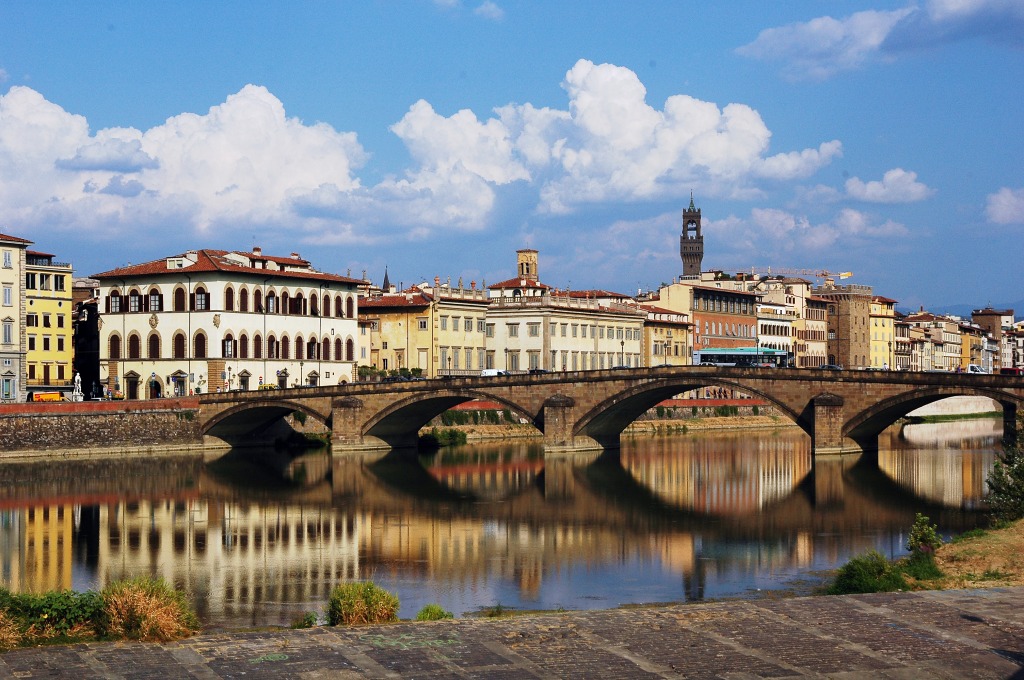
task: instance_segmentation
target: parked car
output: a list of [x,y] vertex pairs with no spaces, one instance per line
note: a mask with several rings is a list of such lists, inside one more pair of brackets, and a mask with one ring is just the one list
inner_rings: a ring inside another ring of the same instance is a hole
[[1024,368],[1018,367],[1004,367],[999,370],[999,375],[1009,375],[1024,376]]
[[844,370],[842,365],[832,364],[825,364],[819,367],[821,370],[840,371]]

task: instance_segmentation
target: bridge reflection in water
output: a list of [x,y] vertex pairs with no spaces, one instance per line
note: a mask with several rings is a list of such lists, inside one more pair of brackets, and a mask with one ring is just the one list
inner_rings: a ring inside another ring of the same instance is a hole
[[0,575],[10,589],[95,588],[127,575],[158,575],[190,590],[203,619],[213,626],[285,625],[308,611],[322,610],[331,587],[345,579],[371,579],[399,593],[403,617],[412,617],[425,603],[436,602],[460,614],[497,604],[520,608],[580,608],[741,595],[757,589],[807,588],[819,570],[830,569],[869,547],[899,555],[916,512],[925,512],[946,531],[963,531],[979,522],[978,506],[997,441],[955,434],[951,445],[933,433],[927,446],[909,446],[906,440],[921,437],[921,430],[892,433],[876,458],[813,459],[807,436],[790,431],[628,439],[618,454],[545,460],[539,443],[467,445],[415,460],[391,456],[357,459],[316,452],[296,457],[280,452],[234,452],[213,461],[201,458],[0,465]]

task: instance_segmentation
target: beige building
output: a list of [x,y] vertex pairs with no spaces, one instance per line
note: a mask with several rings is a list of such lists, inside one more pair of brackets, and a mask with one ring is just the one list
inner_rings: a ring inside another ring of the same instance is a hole
[[282,388],[302,385],[337,384],[354,380],[358,338],[357,305],[359,280],[317,271],[295,252],[289,257],[268,256],[256,247],[252,252],[197,250],[138,265],[133,265],[94,275],[99,282],[101,377],[108,391],[134,399],[219,391],[256,389],[260,384],[272,384]]
[[26,397],[26,330],[24,325],[26,300],[24,285],[24,278],[27,248],[33,242],[19,237],[0,234],[0,287],[2,294],[0,301],[0,372],[0,401],[24,401]]
[[67,387],[73,384],[72,368],[73,356],[72,333],[74,305],[73,300],[73,273],[71,264],[54,261],[54,255],[27,249],[25,267],[25,311],[27,387],[29,391],[36,389],[44,390]]
[[923,311],[905,317],[904,321],[920,330],[915,334],[912,327],[911,339],[918,338],[918,342],[912,344],[912,352],[917,352],[921,355],[916,360],[912,358],[912,366],[917,365],[919,370],[955,371],[960,368],[962,352],[962,338],[960,332],[960,322],[956,319],[936,315]]
[[652,303],[640,305],[647,315],[644,325],[644,366],[682,366],[692,364],[693,343],[692,338],[692,324],[687,321],[687,315],[661,308]]
[[828,335],[828,363],[841,365],[847,368],[863,368],[869,366],[871,358],[870,313],[872,290],[870,286],[852,284],[838,285],[830,278],[825,280],[824,284],[813,291],[816,296],[827,301]]
[[484,368],[512,371],[542,370],[555,371],[598,370],[621,366],[643,366],[643,329],[646,312],[621,296],[612,297],[602,291],[555,291],[538,280],[538,251],[530,249],[517,251],[517,277],[488,286],[490,301],[485,329],[487,346]]
[[463,375],[477,375],[486,365],[485,323],[489,301],[487,292],[473,282],[465,289],[460,281],[457,287],[441,284],[439,278],[435,278],[433,287],[425,283],[400,292],[392,290],[360,299],[361,330],[369,331],[368,355],[360,358],[360,363],[383,371],[408,372],[430,378],[448,374]]

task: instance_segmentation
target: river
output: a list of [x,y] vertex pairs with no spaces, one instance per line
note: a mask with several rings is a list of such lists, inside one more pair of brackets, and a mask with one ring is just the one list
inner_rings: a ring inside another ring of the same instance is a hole
[[625,438],[619,453],[545,460],[538,442],[469,444],[418,457],[356,457],[246,450],[138,460],[120,458],[0,464],[0,581],[12,591],[88,590],[131,575],[160,576],[189,592],[207,630],[285,626],[310,611],[322,613],[331,587],[347,579],[369,579],[399,595],[402,618],[412,618],[424,604],[437,603],[461,617],[495,608],[522,610],[606,608],[634,604],[809,593],[849,557],[873,548],[892,558],[901,555],[916,512],[926,513],[947,536],[979,525],[986,478],[999,445],[1001,421],[981,420],[909,426],[883,434],[878,455],[812,460],[808,437],[796,429]]

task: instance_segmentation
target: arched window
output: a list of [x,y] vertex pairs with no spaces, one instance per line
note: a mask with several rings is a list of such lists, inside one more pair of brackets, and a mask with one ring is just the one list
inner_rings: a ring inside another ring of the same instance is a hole
[[207,357],[207,339],[204,333],[200,332],[196,334],[194,341],[194,349],[193,356],[198,359]]
[[343,298],[339,295],[335,297],[334,312],[334,316],[340,318],[344,318],[343,307]]
[[233,334],[229,333],[225,335],[222,341],[222,354],[223,358],[236,358],[236,349]]
[[148,339],[148,359],[160,359],[160,336],[156,333],[152,333]]
[[234,311],[234,292],[233,288],[229,287],[225,290],[224,307],[225,311]]
[[287,336],[281,337],[280,346],[280,359],[290,359],[290,340]]
[[162,295],[156,287],[150,289],[148,296],[149,297],[148,310],[152,312],[156,312],[163,311],[163,304]]
[[280,314],[290,314],[292,310],[290,306],[290,295],[286,292],[282,292],[280,296]]
[[185,336],[181,333],[177,333],[173,338],[173,358],[178,359],[182,359],[186,357],[186,341]]
[[243,359],[249,358],[249,340],[247,335],[243,333],[240,335],[239,342],[239,357]]
[[123,304],[119,289],[113,289],[109,294],[106,300],[106,313],[121,313],[123,310]]
[[267,346],[266,350],[267,358],[273,359],[278,358],[278,343],[274,335],[269,335],[267,341]]
[[322,342],[321,353],[321,360],[328,361],[330,360],[331,353],[330,352],[330,342],[328,338],[324,338]]
[[273,291],[266,295],[266,312],[270,314],[277,313],[277,299]]
[[140,337],[136,334],[131,334],[128,339],[128,359],[137,359],[141,358],[141,342]]
[[336,361],[341,361],[344,355],[343,352],[343,341],[339,338],[335,339],[334,356]]
[[348,297],[346,301],[346,318],[355,318],[354,304],[354,300],[352,297]]
[[319,345],[315,338],[309,338],[307,345],[307,354],[308,358],[313,359],[319,359]]
[[143,311],[142,302],[142,297],[137,290],[132,290],[129,295],[129,312],[139,312]]
[[258,359],[263,359],[263,341],[261,336],[258,334],[254,336],[253,343],[253,358]]
[[346,352],[345,356],[347,361],[354,361],[354,342],[350,337],[346,342]]
[[258,313],[263,313],[264,309],[263,300],[263,296],[262,291],[256,290],[254,293],[254,311]]
[[247,288],[242,288],[239,292],[239,311],[244,312],[249,312],[249,294]]
[[186,311],[186,303],[185,290],[182,288],[177,288],[174,292],[174,297],[173,301],[174,307],[174,311],[178,312],[182,311]]
[[318,299],[316,295],[311,294],[309,300],[310,305],[309,309],[311,316],[320,316]]
[[109,359],[121,359],[121,350],[122,344],[121,337],[117,335],[111,335],[109,342]]
[[330,316],[331,306],[330,301],[330,297],[328,294],[324,294],[322,304],[323,316]]
[[198,286],[192,296],[192,309],[195,311],[205,311],[210,309],[210,301],[209,296],[205,288],[201,286]]
[[304,351],[305,349],[302,336],[298,335],[296,338],[295,343],[296,354],[295,358],[298,360],[302,360],[306,358]]
[[305,298],[301,292],[296,294],[296,295],[291,304],[291,311],[293,314],[306,315],[307,311]]

